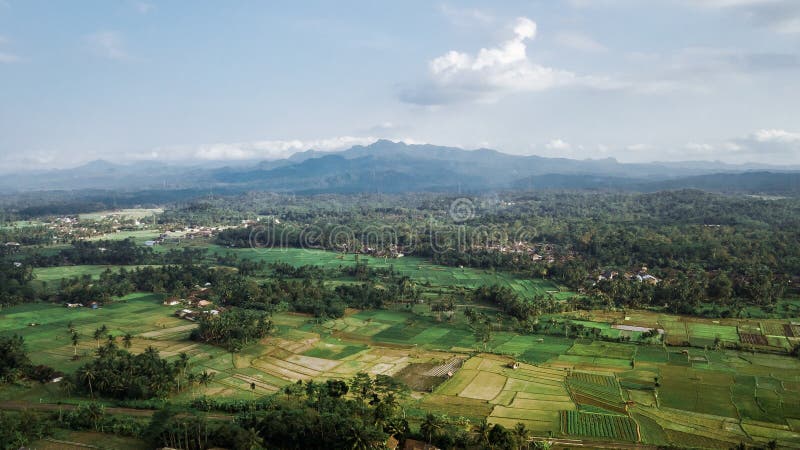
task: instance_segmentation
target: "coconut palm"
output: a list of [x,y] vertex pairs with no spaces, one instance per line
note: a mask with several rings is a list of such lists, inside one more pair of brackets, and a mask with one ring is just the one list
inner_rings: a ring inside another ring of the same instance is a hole
[[92,382],[95,378],[95,374],[92,367],[88,365],[82,368],[78,375],[80,379],[87,383],[90,391],[90,396],[94,399],[93,391]]
[[130,349],[132,345],[132,341],[133,337],[131,333],[126,333],[123,337],[122,339],[124,348],[129,349]]
[[433,438],[443,426],[441,419],[437,416],[429,412],[420,427],[420,432],[425,436],[427,443],[432,443]]
[[69,397],[72,392],[75,388],[74,384],[70,379],[65,377],[60,383],[59,386],[60,390],[65,394],[65,397]]
[[72,333],[71,339],[74,350],[74,358],[77,359],[77,347],[79,342],[79,338],[78,334],[74,331]]
[[514,434],[518,441],[521,448],[527,449],[529,445],[530,432],[527,428],[524,423],[518,422],[515,426],[513,430]]
[[97,347],[99,350],[100,346],[100,341],[105,331],[100,328],[98,328],[93,332],[93,337],[96,341]]
[[476,443],[488,448],[489,446],[489,433],[491,428],[488,422],[484,419],[477,425],[474,430],[476,434]]

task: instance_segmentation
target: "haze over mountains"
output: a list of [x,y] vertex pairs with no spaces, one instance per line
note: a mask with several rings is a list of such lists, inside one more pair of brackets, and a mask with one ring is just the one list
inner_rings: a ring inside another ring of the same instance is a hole
[[717,162],[621,163],[613,159],[581,160],[511,155],[488,149],[469,150],[431,145],[412,145],[382,140],[366,146],[355,146],[340,152],[304,151],[282,160],[229,163],[187,161],[183,164],[168,164],[157,161],[146,161],[125,165],[99,160],[72,169],[6,174],[0,181],[0,190],[7,192],[42,190],[81,190],[88,189],[136,191],[147,190],[189,190],[215,188],[228,192],[256,190],[303,193],[317,193],[447,191],[475,191],[501,189],[586,189],[651,191],[665,189],[695,188],[713,191],[790,195],[800,192],[800,167],[779,167],[754,164],[734,165]]

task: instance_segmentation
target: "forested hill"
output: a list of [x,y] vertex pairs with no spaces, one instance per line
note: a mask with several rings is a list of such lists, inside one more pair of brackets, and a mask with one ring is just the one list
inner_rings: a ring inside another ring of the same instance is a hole
[[409,145],[382,140],[368,146],[356,146],[341,152],[302,151],[285,160],[240,162],[223,166],[218,163],[165,164],[150,161],[127,165],[96,161],[77,168],[46,172],[7,174],[0,179],[0,192],[19,192],[45,190],[124,190],[130,192],[154,191],[217,192],[233,193],[254,190],[302,193],[416,192],[427,191],[478,191],[509,189],[532,190],[613,190],[646,192],[687,188],[693,188],[712,191],[784,196],[800,194],[800,168],[751,165],[732,165],[716,162],[658,163],[638,164],[621,163],[613,159],[579,160],[512,155],[488,149],[469,150],[431,145]]

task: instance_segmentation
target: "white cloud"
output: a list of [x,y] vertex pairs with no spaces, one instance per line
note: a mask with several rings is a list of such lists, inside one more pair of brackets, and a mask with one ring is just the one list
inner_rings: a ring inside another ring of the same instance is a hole
[[[0,51],[0,64],[8,64],[13,63],[21,61],[20,60],[19,56],[8,52]],[[5,36],[0,35],[0,45],[4,45],[10,42]]]
[[751,162],[779,165],[795,165],[800,164],[800,133],[779,129],[759,129],[746,136],[722,142],[713,152],[715,159],[738,163]]
[[100,31],[86,36],[85,41],[96,54],[109,59],[118,61],[129,60],[130,56],[125,49],[121,34],[115,31]]
[[[270,160],[287,158],[295,153],[308,150],[314,150],[328,152],[343,150],[356,145],[368,145],[380,139],[372,136],[341,136],[329,138],[306,140],[299,139],[291,140],[269,140],[229,143],[219,143],[194,146],[179,146],[159,147],[150,152],[128,155],[128,159],[154,159],[154,155],[161,160],[180,160],[195,159],[207,161],[242,160]],[[410,144],[423,143],[412,139],[400,139],[400,141]]]
[[495,17],[491,14],[483,10],[475,8],[461,8],[446,4],[441,4],[440,9],[441,13],[452,23],[459,26],[470,26],[474,24],[483,25],[487,25],[491,24],[495,21]]
[[0,63],[7,64],[18,62],[20,61],[20,58],[16,55],[11,53],[1,52],[0,53]]
[[134,3],[134,9],[141,14],[147,14],[155,8],[156,7],[152,4],[147,2],[142,1],[138,1]]
[[703,143],[690,142],[686,144],[685,148],[690,151],[700,153],[706,153],[714,150],[713,146],[709,144]]
[[764,26],[778,33],[787,34],[793,34],[800,33],[800,3],[796,0],[686,0],[690,4],[702,7],[741,12],[747,19],[751,20],[754,24]]
[[752,136],[757,142],[766,143],[782,143],[787,144],[796,143],[800,143],[800,133],[789,132],[781,129],[763,129],[755,132]]
[[654,148],[651,145],[647,144],[637,143],[639,144],[632,144],[627,146],[626,149],[633,152],[639,152],[651,150]]
[[401,93],[401,99],[410,103],[433,105],[467,100],[494,101],[511,93],[543,91],[563,86],[577,86],[601,89],[617,89],[623,86],[602,77],[580,76],[568,71],[545,66],[534,62],[527,57],[527,42],[536,38],[537,24],[528,18],[521,17],[516,19],[513,25],[513,36],[495,47],[483,48],[474,54],[452,50],[430,61],[428,66],[430,79],[428,83],[407,90]]
[[576,31],[563,31],[556,34],[556,42],[561,46],[585,52],[595,53],[606,52],[608,48],[587,35]]
[[567,142],[561,139],[552,139],[546,144],[546,148],[552,150],[567,150],[571,148],[571,145]]

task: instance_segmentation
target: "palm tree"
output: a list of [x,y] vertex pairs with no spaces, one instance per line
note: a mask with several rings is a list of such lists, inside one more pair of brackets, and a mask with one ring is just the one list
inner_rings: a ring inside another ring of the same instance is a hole
[[188,365],[189,357],[185,352],[181,352],[178,359],[175,362],[175,367],[180,371],[181,375],[178,379],[178,390],[180,391],[180,381],[186,377],[186,369]]
[[97,346],[98,350],[100,347],[100,340],[105,332],[100,328],[98,328],[93,332],[93,337],[96,341]]
[[436,433],[442,428],[442,424],[440,418],[432,413],[428,413],[424,421],[420,426],[420,432],[425,436],[428,443],[432,443],[433,438]]
[[72,333],[71,339],[74,350],[74,358],[72,359],[77,359],[77,346],[79,341],[79,337],[77,333],[74,330]]
[[263,443],[263,439],[260,437],[255,429],[251,427],[247,429],[247,438],[246,436],[247,441],[246,448],[249,450],[257,450],[262,448]]
[[187,382],[189,386],[192,393],[193,398],[195,393],[194,386],[197,381],[197,377],[194,373],[190,372],[187,377]]
[[123,337],[123,344],[124,348],[129,349],[130,349],[132,345],[132,341],[133,337],[131,333],[127,332]]
[[475,431],[477,435],[476,438],[477,443],[482,445],[487,448],[489,447],[489,433],[491,428],[488,422],[484,419],[475,427]]
[[530,431],[526,427],[524,423],[518,422],[515,426],[513,431],[519,442],[520,447],[527,449],[529,445]]
[[207,387],[214,377],[214,374],[208,372],[204,370],[199,376],[198,378],[198,382],[205,387]]
[[90,392],[90,396],[94,399],[93,392],[92,382],[95,378],[95,374],[92,368],[87,365],[79,372],[79,376],[83,381],[87,382]]
[[59,386],[61,390],[65,395],[65,397],[69,397],[72,391],[74,390],[75,386],[73,382],[68,378],[65,377],[61,382]]

